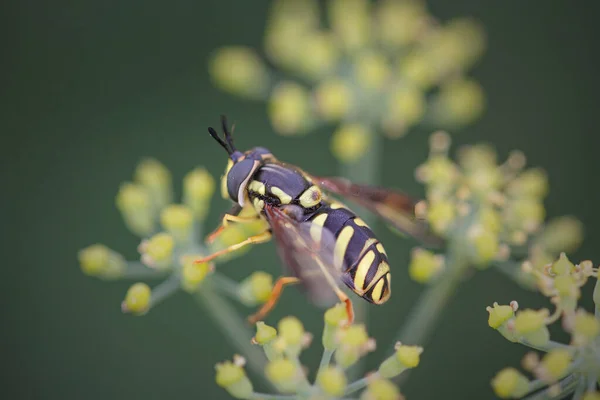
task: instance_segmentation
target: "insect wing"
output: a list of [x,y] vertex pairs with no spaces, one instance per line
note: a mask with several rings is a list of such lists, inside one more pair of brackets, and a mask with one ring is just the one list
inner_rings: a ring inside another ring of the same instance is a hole
[[[266,206],[265,211],[270,224],[277,247],[278,252],[283,262],[293,275],[300,279],[302,287],[311,301],[320,306],[327,307],[339,301],[337,293],[342,282],[343,265],[336,268],[334,264],[335,237],[331,232],[310,222],[299,222],[289,216],[282,209]],[[313,237],[316,229],[320,229],[320,237],[318,241]]]
[[404,233],[414,237],[432,246],[442,246],[443,240],[431,232],[427,224],[423,221],[416,218],[415,213],[415,206],[417,202],[409,196],[401,192],[389,189],[367,185],[354,183],[344,178],[328,177],[314,177],[314,181],[318,183],[322,188],[328,191],[344,197],[364,207],[374,213],[397,229]]

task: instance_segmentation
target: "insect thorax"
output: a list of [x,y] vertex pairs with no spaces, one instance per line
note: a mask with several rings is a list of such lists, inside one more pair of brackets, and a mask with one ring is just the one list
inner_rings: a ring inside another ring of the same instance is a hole
[[261,212],[266,204],[278,207],[284,207],[295,210],[298,215],[297,218],[301,220],[315,212],[322,204],[322,194],[320,189],[311,182],[310,178],[301,171],[294,167],[277,161],[269,161],[259,167],[249,182],[247,187],[248,197],[257,212]]

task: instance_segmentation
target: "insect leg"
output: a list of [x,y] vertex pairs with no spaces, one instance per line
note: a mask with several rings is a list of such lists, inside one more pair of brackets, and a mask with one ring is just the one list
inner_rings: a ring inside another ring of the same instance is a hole
[[224,214],[221,225],[216,228],[212,233],[207,236],[206,242],[210,244],[227,228],[230,222],[245,223],[249,223],[257,220],[261,217],[257,215],[249,216],[238,216],[242,210],[240,206],[236,204],[231,210]]
[[285,286],[292,284],[296,284],[300,282],[300,279],[293,277],[280,277],[276,282],[267,302],[254,314],[248,317],[248,323],[254,324],[258,321],[264,319],[277,303]]
[[218,251],[210,255],[204,257],[200,259],[194,261],[194,263],[205,263],[214,259],[220,256],[231,252],[239,249],[247,245],[252,244],[264,243],[270,240],[272,236],[271,232],[267,230],[257,235],[249,237],[243,241]]

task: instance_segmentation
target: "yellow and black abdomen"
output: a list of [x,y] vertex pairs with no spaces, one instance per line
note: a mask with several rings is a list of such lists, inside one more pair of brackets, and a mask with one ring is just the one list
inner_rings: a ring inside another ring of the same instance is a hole
[[360,296],[372,303],[381,304],[389,299],[391,292],[391,281],[390,270],[387,256],[382,244],[378,241],[373,232],[362,219],[358,217],[350,210],[338,203],[323,206],[309,219],[314,223],[333,233],[335,237],[334,258],[334,264],[343,270],[342,279],[347,286]]

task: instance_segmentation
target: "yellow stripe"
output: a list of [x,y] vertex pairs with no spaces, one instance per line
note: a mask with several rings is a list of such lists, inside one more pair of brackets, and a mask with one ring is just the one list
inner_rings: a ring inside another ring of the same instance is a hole
[[383,254],[387,255],[387,254],[382,244],[380,243],[378,243],[376,247],[379,252]]
[[386,275],[390,271],[389,266],[386,262],[381,262],[378,266],[376,272],[371,280],[367,283],[367,287],[364,288],[365,291],[368,291],[372,286],[374,284],[382,277]]
[[375,286],[375,287],[372,292],[371,296],[372,300],[376,303],[380,302],[382,294],[382,291],[384,283],[384,279],[380,279]]
[[366,240],[362,250],[361,249],[360,256],[362,256],[372,244],[377,243],[377,239],[373,238],[368,238],[370,239]]
[[270,192],[277,197],[278,197],[282,204],[289,204],[293,198],[278,187],[273,186],[270,188]]
[[321,192],[318,187],[313,185],[304,191],[299,198],[300,203],[303,207],[308,208],[313,207],[321,202]]
[[262,195],[265,195],[266,189],[265,184],[259,181],[251,181],[248,187],[249,190],[256,192]]
[[354,227],[347,225],[342,229],[337,238],[334,250],[334,264],[336,268],[341,269],[343,265],[343,260],[349,243],[354,233]]
[[320,215],[319,215],[312,220],[312,223],[310,229],[310,234],[312,238],[315,242],[320,242],[322,235],[322,233],[323,227],[328,216],[328,214],[324,213]]
[[347,208],[346,206],[341,203],[336,201],[332,201],[330,204],[330,208],[332,209]]
[[364,227],[368,227],[368,226],[365,221],[358,217],[357,217],[355,218],[354,219],[354,223],[359,226]]
[[359,293],[364,293],[364,289],[365,279],[368,272],[375,258],[375,253],[371,250],[364,255],[357,266],[354,281],[355,289],[361,292]]
[[264,207],[264,201],[258,198],[254,198],[253,203],[255,210],[258,212],[262,211],[262,210]]

